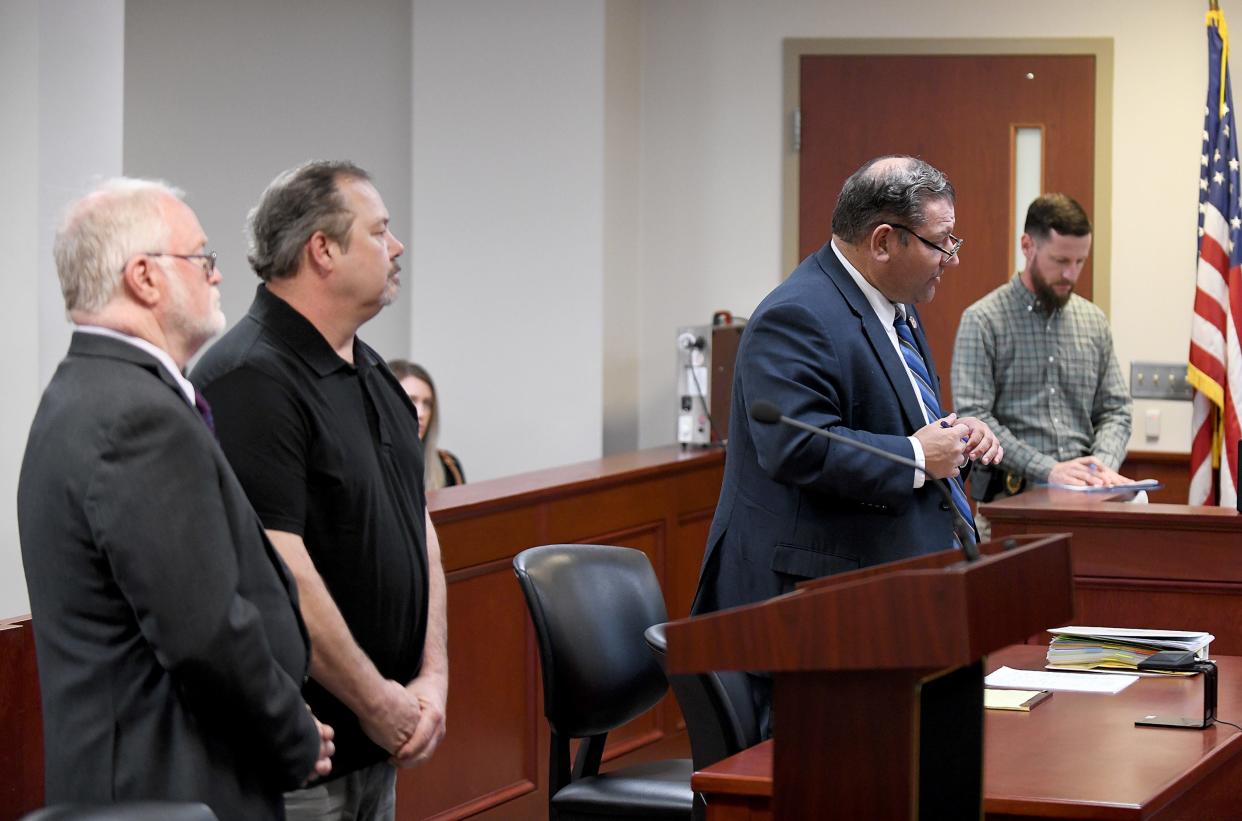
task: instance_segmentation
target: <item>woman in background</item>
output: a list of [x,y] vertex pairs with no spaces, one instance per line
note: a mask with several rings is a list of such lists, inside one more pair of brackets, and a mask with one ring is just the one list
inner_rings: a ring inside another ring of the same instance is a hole
[[[402,359],[395,359],[388,362],[389,367],[407,393],[418,413],[420,439],[423,445],[425,468],[425,488],[429,490],[465,483],[464,472],[458,459],[449,451],[437,449],[439,421],[434,383],[429,373],[421,365]],[[435,454],[437,458],[431,458],[431,454]]]

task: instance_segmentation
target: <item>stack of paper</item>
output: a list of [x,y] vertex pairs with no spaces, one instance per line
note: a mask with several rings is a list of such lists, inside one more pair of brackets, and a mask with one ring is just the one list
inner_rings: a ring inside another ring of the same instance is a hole
[[1157,652],[1168,650],[1194,651],[1199,658],[1206,658],[1208,645],[1215,638],[1206,632],[1072,626],[1050,630],[1054,637],[1047,653],[1048,667],[1052,669],[1079,670],[1105,668],[1134,670],[1143,660]]

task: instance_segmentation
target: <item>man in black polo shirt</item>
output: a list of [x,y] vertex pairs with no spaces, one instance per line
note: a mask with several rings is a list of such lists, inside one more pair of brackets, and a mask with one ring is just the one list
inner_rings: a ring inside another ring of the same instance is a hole
[[393,818],[395,765],[412,767],[431,756],[443,735],[447,679],[445,589],[438,542],[425,508],[422,457],[416,411],[377,353],[355,336],[357,329],[392,301],[399,287],[397,259],[405,249],[390,231],[387,209],[365,171],[349,163],[310,162],[274,179],[250,215],[251,265],[263,281],[247,316],[208,351],[191,376],[212,405],[218,437],[272,540],[295,575],[312,644],[311,679],[304,692],[317,717],[336,728],[337,749],[331,780],[285,796],[289,818]]

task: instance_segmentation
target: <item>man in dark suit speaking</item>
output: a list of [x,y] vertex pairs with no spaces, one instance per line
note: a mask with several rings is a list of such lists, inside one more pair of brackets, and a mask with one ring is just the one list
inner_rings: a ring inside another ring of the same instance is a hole
[[[808,258],[757,307],[746,327],[736,361],[726,465],[721,494],[710,532],[693,612],[698,614],[760,601],[791,590],[800,581],[954,547],[956,516],[971,516],[959,484],[952,487],[954,506],[949,506],[921,472],[785,425],[764,425],[749,417],[750,404],[760,399],[774,403],[783,414],[919,463],[934,477],[955,481],[970,459],[995,464],[1003,455],[997,439],[982,421],[943,413],[939,401],[939,381],[913,304],[931,301],[945,269],[958,265],[954,189],[940,170],[911,157],[882,157],[865,164],[845,182],[834,211],[832,240]],[[763,680],[756,681],[756,705],[765,715],[769,700]]]
[[46,799],[49,803],[155,799],[204,802],[222,819],[283,818],[281,792],[330,771],[331,730],[313,719],[299,692],[308,666],[309,646],[292,581],[210,431],[210,412],[182,372],[188,359],[225,325],[217,289],[221,277],[197,219],[177,192],[159,183],[115,179],[71,206],[54,242],[57,268],[68,314],[76,325],[69,349],[42,398],[28,440],[17,493],[20,539],[32,611],[43,709]]

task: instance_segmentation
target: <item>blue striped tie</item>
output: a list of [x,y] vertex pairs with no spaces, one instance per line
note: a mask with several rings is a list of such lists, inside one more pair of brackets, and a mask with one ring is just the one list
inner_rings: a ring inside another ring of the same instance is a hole
[[[916,344],[908,319],[902,310],[898,309],[895,317],[894,324],[903,357],[911,372],[917,385],[925,407],[929,424],[939,420],[943,415],[925,362]],[[956,508],[966,522],[974,524],[968,502],[959,477],[953,477],[949,484],[952,499]]]

